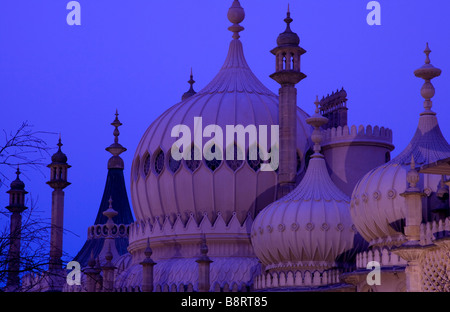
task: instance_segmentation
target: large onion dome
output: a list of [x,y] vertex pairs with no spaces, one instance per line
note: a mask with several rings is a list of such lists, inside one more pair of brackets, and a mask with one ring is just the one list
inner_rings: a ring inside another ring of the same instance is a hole
[[322,136],[320,128],[328,119],[320,115],[318,107],[320,101],[316,100],[316,113],[306,121],[316,128],[311,137],[314,144],[314,153],[311,157],[306,173],[299,185],[290,193],[262,210],[253,223],[251,234],[252,243],[256,254],[268,270],[286,267],[290,269],[307,270],[317,269],[323,270],[335,267],[337,258],[352,249],[355,234],[349,210],[350,199],[333,183],[329,175],[323,155],[319,153]]
[[[421,93],[425,100],[424,105],[425,110],[421,113],[417,129],[412,139],[406,148],[396,157],[387,163],[372,170],[368,173],[358,182],[353,191],[351,203],[351,215],[359,233],[372,245],[398,245],[404,241],[403,227],[406,214],[404,197],[400,196],[408,188],[407,175],[411,165],[412,158],[418,166],[434,162],[438,160],[450,157],[450,146],[442,134],[436,115],[431,109],[432,105],[431,99],[435,93],[434,88],[430,81],[441,74],[441,70],[430,64],[429,55],[431,51],[427,43],[425,65],[414,72],[416,76],[425,80]],[[437,175],[420,174],[420,181],[418,187],[424,191],[428,198],[423,198],[424,210],[423,215],[425,222],[430,215],[428,209],[440,186],[441,177]]]
[[[278,96],[263,85],[253,73],[249,67],[244,56],[242,43],[239,39],[239,33],[244,28],[238,24],[244,19],[245,15],[237,0],[233,4],[227,16],[233,25],[229,29],[234,33],[225,62],[215,78],[199,92],[186,97],[179,103],[171,107],[152,123],[143,136],[136,150],[132,166],[131,193],[134,212],[137,220],[164,220],[168,215],[173,223],[178,217],[185,223],[193,213],[198,223],[206,214],[212,223],[220,214],[227,223],[234,214],[242,223],[249,215],[253,217],[260,210],[276,199],[277,189],[277,172],[260,170],[261,160],[248,160],[249,147],[248,139],[243,147],[235,139],[234,160],[205,159],[175,160],[171,155],[171,147],[180,138],[171,136],[173,128],[182,125],[187,126],[192,136],[191,156],[200,155],[203,147],[216,148],[207,144],[211,137],[203,137],[200,142],[194,142],[194,135],[209,125],[215,125],[223,131],[223,149],[227,148],[225,140],[227,125],[247,127],[253,125],[258,129],[262,126],[267,126],[269,141],[271,136],[271,125],[278,125]],[[310,146],[309,138],[312,128],[304,122],[308,115],[298,107],[297,112],[297,143],[298,173],[304,173],[304,158]],[[195,117],[201,117],[202,125],[193,122]],[[245,160],[236,159],[238,155],[245,155]]]

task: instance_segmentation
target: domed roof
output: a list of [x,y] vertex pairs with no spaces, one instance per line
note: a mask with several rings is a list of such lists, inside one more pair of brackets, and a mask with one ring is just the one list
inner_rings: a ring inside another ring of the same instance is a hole
[[[351,203],[351,214],[358,231],[371,245],[380,244],[400,244],[404,239],[402,228],[406,214],[404,197],[400,196],[408,188],[407,176],[410,169],[412,157],[418,166],[434,162],[438,160],[450,157],[450,146],[444,137],[440,129],[436,115],[431,109],[431,99],[434,95],[434,88],[429,80],[440,75],[440,70],[429,64],[429,48],[424,51],[427,55],[426,65],[415,71],[415,75],[426,80],[421,92],[425,100],[425,111],[421,113],[417,129],[412,139],[406,148],[396,157],[387,163],[370,171],[358,182],[353,191]],[[439,189],[441,177],[437,175],[420,174],[420,187],[429,197]],[[424,201],[424,209],[427,209],[427,201]]]
[[[252,225],[251,238],[256,255],[265,264],[267,269],[286,266],[295,266],[299,268],[313,268],[321,267],[325,269],[335,266],[335,259],[353,248],[354,231],[349,210],[350,199],[333,183],[327,170],[325,159],[320,153],[320,142],[322,138],[319,127],[327,122],[327,118],[320,116],[317,108],[316,113],[307,121],[316,127],[311,138],[316,144],[305,175],[299,185],[290,193],[267,207],[260,212]],[[316,105],[320,104],[316,100]]]
[[[235,160],[186,160],[176,161],[171,156],[171,147],[179,139],[171,136],[173,127],[187,126],[192,136],[196,133],[202,133],[205,126],[215,125],[222,130],[225,138],[227,126],[267,126],[269,141],[271,125],[278,125],[278,96],[263,85],[253,73],[245,60],[242,43],[238,38],[243,27],[237,24],[243,17],[239,9],[232,7],[231,18],[233,24],[229,29],[234,33],[225,62],[215,78],[196,94],[173,106],[166,111],[152,123],[143,136],[137,148],[132,166],[131,193],[136,220],[169,216],[173,219],[179,216],[186,222],[192,212],[199,221],[206,212],[211,221],[215,219],[219,211],[227,222],[235,212],[241,223],[249,214],[255,216],[257,212],[276,199],[277,172],[259,170],[259,161]],[[312,129],[304,120],[309,116],[298,107],[297,112],[297,147],[299,160],[303,160],[310,146],[309,136]],[[200,151],[212,138],[204,136],[200,142],[192,139],[194,154]],[[247,141],[244,147],[236,144],[235,154],[247,155],[249,146]],[[202,117],[201,123],[193,124],[197,117]],[[299,173],[304,169],[304,163],[299,164]],[[223,144],[224,149],[228,146]]]

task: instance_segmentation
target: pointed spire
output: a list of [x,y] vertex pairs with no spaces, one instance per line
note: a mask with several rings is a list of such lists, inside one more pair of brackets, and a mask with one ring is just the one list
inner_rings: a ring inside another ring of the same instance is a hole
[[287,26],[286,31],[284,32],[291,31],[290,26],[290,25],[293,21],[293,19],[291,17],[290,8],[288,3],[287,17],[283,20],[286,22]]
[[229,9],[227,16],[229,20],[229,21],[234,24],[227,29],[233,32],[233,39],[238,40],[240,37],[239,33],[245,29],[240,25],[239,24],[244,20],[245,16],[245,12],[243,8],[241,6],[239,1],[238,0],[234,0],[231,7]]
[[424,52],[426,55],[425,64],[420,68],[414,71],[414,74],[416,77],[424,79],[425,81],[421,89],[421,96],[425,99],[424,104],[425,111],[421,114],[430,114],[434,115],[435,113],[431,111],[432,103],[431,99],[435,94],[435,89],[431,82],[433,78],[440,76],[441,72],[442,72],[439,68],[435,68],[431,63],[429,55],[430,55],[431,51],[427,42]]

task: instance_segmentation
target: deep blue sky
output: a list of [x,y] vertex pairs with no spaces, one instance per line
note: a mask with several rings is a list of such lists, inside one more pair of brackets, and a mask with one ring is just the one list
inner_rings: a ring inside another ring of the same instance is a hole
[[[65,250],[73,257],[85,241],[87,227],[93,224],[101,198],[107,172],[106,165],[110,154],[103,149],[113,142],[111,122],[118,107],[122,123],[120,141],[128,150],[123,156],[126,165],[125,174],[128,189],[130,168],[135,149],[144,131],[157,116],[176,103],[188,88],[189,70],[193,66],[196,91],[206,85],[219,70],[226,56],[231,35],[226,14],[233,0],[179,0],[165,1],[143,0],[124,1],[108,0],[81,0],[81,26],[68,26],[66,22],[68,0],[3,0],[0,5],[0,129],[15,130],[26,119],[38,130],[61,133],[66,153],[72,166],[68,178],[73,184],[66,189],[65,227],[79,236],[67,233],[64,243]],[[390,127],[394,132],[395,155],[405,147],[414,133],[423,101],[419,93],[423,80],[414,77],[413,71],[424,63],[425,42],[430,42],[432,64],[442,69],[444,73],[433,82],[436,88],[433,110],[437,112],[444,135],[450,138],[450,124],[444,122],[449,113],[450,83],[450,26],[449,21],[450,3],[445,0],[381,0],[382,26],[368,26],[366,22],[368,0],[290,0],[293,21],[292,29],[300,35],[302,47],[308,51],[302,58],[302,70],[308,77],[299,84],[298,105],[308,112],[312,113],[315,94],[322,96],[344,86],[348,93],[349,124],[377,125]],[[284,30],[287,0],[241,0],[247,16],[242,24],[246,29],[241,35],[247,61],[259,79],[277,94],[278,85],[268,77],[274,70],[275,62],[270,50],[275,47],[278,34]],[[44,167],[44,175],[27,171],[26,189],[36,198],[45,218],[50,216],[51,190],[45,183],[49,177]],[[0,209],[8,204],[7,189],[4,185],[0,190]],[[45,137],[50,145],[57,144],[57,135]]]

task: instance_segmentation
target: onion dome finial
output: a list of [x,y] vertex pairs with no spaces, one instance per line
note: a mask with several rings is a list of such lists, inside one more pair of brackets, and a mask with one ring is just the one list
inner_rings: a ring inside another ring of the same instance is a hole
[[245,12],[243,8],[241,6],[239,1],[238,0],[234,0],[228,12],[227,16],[229,20],[229,21],[234,24],[227,29],[233,32],[233,39],[239,39],[240,37],[239,32],[243,31],[244,29],[245,28],[240,25],[239,24],[244,20],[245,16]]
[[433,78],[440,76],[441,72],[441,69],[434,67],[431,63],[429,55],[430,55],[431,51],[427,42],[424,52],[426,56],[425,64],[418,69],[413,72],[416,77],[424,79],[425,81],[421,89],[421,96],[425,99],[424,104],[425,111],[421,114],[435,114],[431,111],[432,103],[431,99],[435,94],[435,89],[431,82]]

